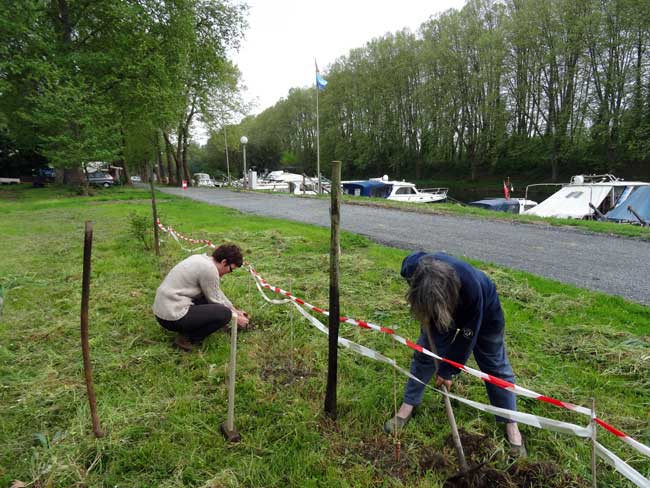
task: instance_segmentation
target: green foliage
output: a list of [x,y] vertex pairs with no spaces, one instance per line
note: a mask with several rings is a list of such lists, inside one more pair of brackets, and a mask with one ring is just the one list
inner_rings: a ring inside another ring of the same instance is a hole
[[128,218],[131,237],[143,245],[144,250],[151,250],[153,247],[153,237],[152,220],[150,216],[146,214],[133,211],[129,214]]
[[237,46],[244,24],[245,6],[226,0],[163,2],[152,0],[137,2],[102,0],[95,1],[63,0],[55,2],[1,0],[0,9],[0,129],[6,125],[8,139],[21,151],[32,151],[44,155],[57,167],[81,168],[88,161],[118,161],[136,168],[157,157],[159,130],[173,127],[177,132],[179,164],[186,164],[187,130],[196,114],[204,113],[207,119],[215,93],[225,94],[222,98],[236,93],[239,73],[227,58],[227,50]]

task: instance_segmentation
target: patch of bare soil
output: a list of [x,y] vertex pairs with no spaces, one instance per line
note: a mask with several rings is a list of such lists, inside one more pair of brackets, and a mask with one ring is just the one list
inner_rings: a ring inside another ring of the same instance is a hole
[[[461,430],[460,435],[465,455],[470,466],[470,472],[464,475],[459,474],[458,464],[455,458],[455,452],[452,466],[454,470],[443,486],[447,488],[559,488],[572,487],[585,487],[589,484],[584,480],[564,472],[559,465],[549,462],[529,462],[523,460],[511,465],[507,471],[500,470],[489,463],[497,449],[492,439],[483,435],[470,433]],[[447,447],[453,449],[453,442],[450,434],[444,442]]]
[[300,381],[304,379],[316,375],[313,371],[301,366],[300,364],[296,364],[291,367],[284,365],[275,365],[271,364],[266,366],[261,370],[260,375],[262,379],[271,383],[276,386],[287,386]]
[[373,437],[360,441],[355,450],[363,458],[369,461],[377,471],[384,474],[401,480],[405,480],[411,477],[414,473],[413,463],[418,461],[401,447],[398,460],[397,457],[397,450],[394,438],[381,433]]

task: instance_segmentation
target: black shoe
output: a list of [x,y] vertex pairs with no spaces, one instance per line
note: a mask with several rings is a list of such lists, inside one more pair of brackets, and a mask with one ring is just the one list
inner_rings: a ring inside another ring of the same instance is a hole
[[195,345],[185,336],[178,334],[172,344],[172,346],[186,352],[191,352],[195,349]]

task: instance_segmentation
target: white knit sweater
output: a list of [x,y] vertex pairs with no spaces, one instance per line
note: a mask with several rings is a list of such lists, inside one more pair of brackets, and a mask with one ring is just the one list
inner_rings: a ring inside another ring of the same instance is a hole
[[222,304],[233,310],[234,306],[220,289],[220,279],[214,259],[210,255],[202,254],[200,255],[193,255],[180,262],[171,270],[157,290],[153,308],[154,314],[161,319],[173,321],[178,320],[184,316],[192,304],[192,299],[202,294],[208,302]]

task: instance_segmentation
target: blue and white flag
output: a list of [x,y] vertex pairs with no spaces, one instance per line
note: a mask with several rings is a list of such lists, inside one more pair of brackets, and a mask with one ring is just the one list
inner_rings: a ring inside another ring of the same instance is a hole
[[327,84],[327,82],[322,76],[319,71],[316,61],[315,60],[316,78],[316,87],[320,90],[324,90]]

